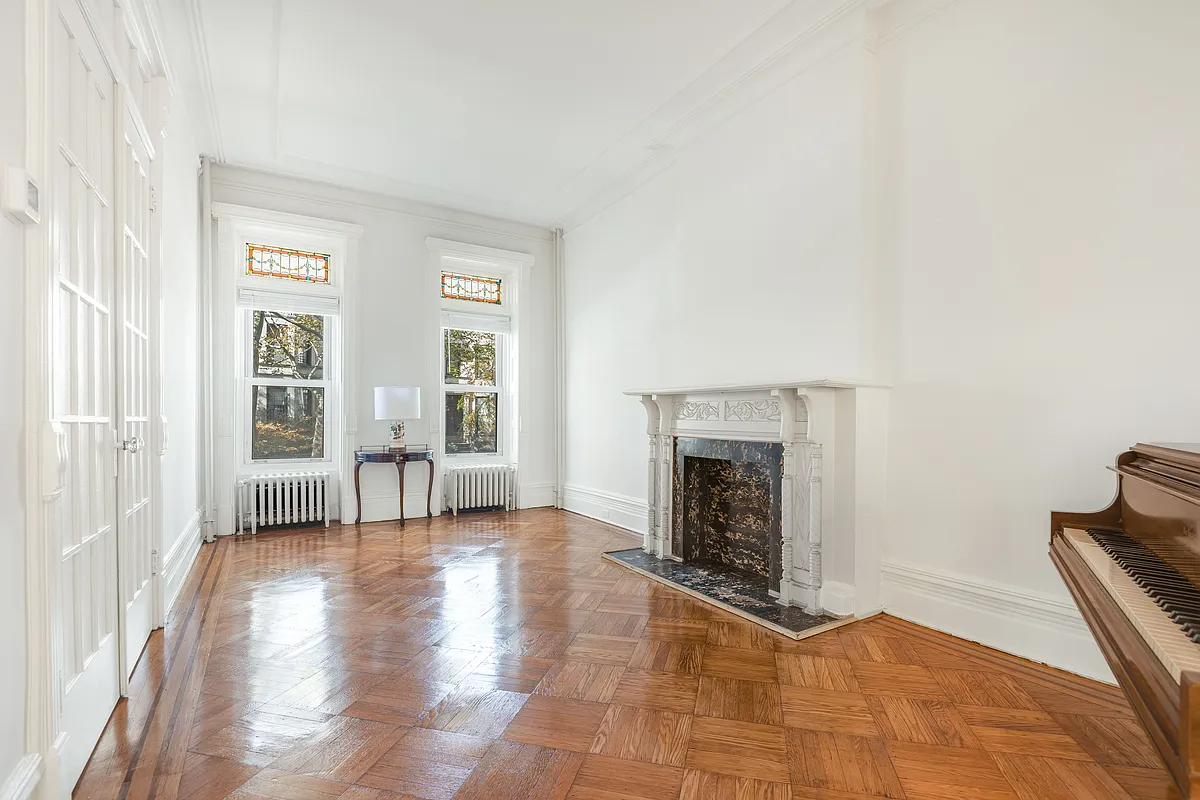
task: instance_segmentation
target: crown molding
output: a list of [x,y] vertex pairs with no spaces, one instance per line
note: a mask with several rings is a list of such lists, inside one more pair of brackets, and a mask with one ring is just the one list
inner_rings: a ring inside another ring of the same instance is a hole
[[672,167],[682,151],[819,62],[854,44],[873,54],[906,35],[937,14],[960,0],[826,0],[814,15],[811,3],[792,3],[620,141],[576,179],[575,185],[583,184],[608,170],[614,177],[600,183],[554,225],[570,232]]
[[214,218],[229,218],[242,221],[300,228],[311,231],[347,237],[353,239],[362,238],[363,226],[345,222],[221,202],[213,202],[210,207]]
[[213,172],[212,186],[287,200],[298,200],[323,206],[352,210],[365,209],[385,212],[436,225],[441,228],[473,232],[493,237],[524,241],[551,242],[550,229],[523,222],[486,216],[463,210],[432,205],[397,195],[369,191],[241,166],[217,165]]
[[907,35],[934,16],[947,8],[957,4],[960,0],[875,0],[869,10],[867,31],[863,43],[865,49],[873,53],[878,53],[889,44]]
[[621,139],[542,207],[570,208],[555,224],[569,232],[670,168],[683,150],[832,54],[862,42],[869,0],[824,0],[820,3],[793,1]]
[[440,253],[444,255],[495,262],[501,262],[526,265],[533,265],[536,260],[534,255],[520,252],[459,242],[431,236],[425,239],[427,249],[432,252]]
[[226,162],[226,157],[219,118],[219,111],[215,93],[203,20],[199,5],[199,0],[183,0],[186,13],[188,33],[203,101],[205,119],[209,134],[209,142],[213,150],[212,154],[219,163]]

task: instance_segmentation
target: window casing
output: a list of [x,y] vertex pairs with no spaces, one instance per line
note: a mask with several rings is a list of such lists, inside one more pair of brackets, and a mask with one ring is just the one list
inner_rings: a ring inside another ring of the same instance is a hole
[[[516,460],[517,384],[515,327],[517,276],[501,266],[478,263],[462,264],[446,257],[438,266],[438,300],[440,309],[439,350],[440,403],[433,411],[438,417],[436,424],[441,431],[441,453],[450,461],[496,461],[511,463]],[[456,296],[464,286],[477,294],[471,298]],[[455,280],[447,289],[446,275],[454,276]]]
[[340,261],[344,250],[335,243],[282,231],[275,235],[251,233],[236,244],[247,266],[252,253],[296,254],[291,260],[311,271],[315,262],[321,268],[317,278],[303,279],[294,274],[256,272],[245,266],[236,286],[235,340],[239,357],[235,365],[237,377],[236,406],[240,471],[287,471],[302,465],[337,465],[340,460],[340,411],[343,392]]

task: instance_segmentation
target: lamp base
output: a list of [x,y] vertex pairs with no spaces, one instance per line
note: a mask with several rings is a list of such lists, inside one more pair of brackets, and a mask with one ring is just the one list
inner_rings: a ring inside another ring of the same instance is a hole
[[404,422],[396,422],[391,425],[392,438],[391,445],[394,448],[403,448],[405,440]]

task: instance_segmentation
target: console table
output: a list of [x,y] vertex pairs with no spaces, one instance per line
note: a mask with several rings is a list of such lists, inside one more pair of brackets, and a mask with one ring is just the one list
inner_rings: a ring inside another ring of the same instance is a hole
[[399,478],[399,504],[400,514],[399,521],[401,526],[405,526],[404,503],[404,491],[405,465],[410,462],[426,461],[429,466],[429,484],[427,492],[427,517],[432,518],[431,503],[434,475],[434,461],[433,450],[389,449],[383,450],[361,450],[355,452],[354,482],[355,486],[357,509],[356,525],[361,523],[361,495],[359,473],[361,466],[365,463],[395,463]]

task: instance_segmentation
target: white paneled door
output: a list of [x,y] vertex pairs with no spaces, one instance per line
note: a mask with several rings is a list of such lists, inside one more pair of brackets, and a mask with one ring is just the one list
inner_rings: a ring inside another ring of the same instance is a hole
[[50,21],[47,86],[49,117],[47,217],[51,280],[48,429],[58,433],[63,457],[59,491],[47,498],[47,531],[60,558],[54,578],[53,638],[59,664],[57,704],[59,731],[65,735],[61,776],[67,789],[76,783],[148,638],[152,620],[150,466],[146,449],[149,382],[147,333],[150,310],[148,244],[150,207],[149,162],[153,154],[135,113],[128,107],[77,1],[58,0]]
[[112,236],[115,83],[77,4],[63,1],[51,22],[49,92],[51,104],[50,254],[54,267],[51,421],[61,426],[66,446],[62,492],[49,510],[48,519],[61,556],[57,579],[62,674],[60,678],[62,730],[67,736],[62,768],[68,787],[77,779],[120,694],[120,648],[118,622],[116,501],[114,321],[114,241]]
[[125,99],[123,88],[118,87],[115,228],[117,240],[117,374],[121,379],[117,394],[119,454],[117,492],[118,518],[118,565],[124,676],[128,678],[136,664],[153,626],[152,562],[151,463],[146,443],[149,438],[150,384],[150,268],[149,248],[151,204],[150,167],[151,147]]

